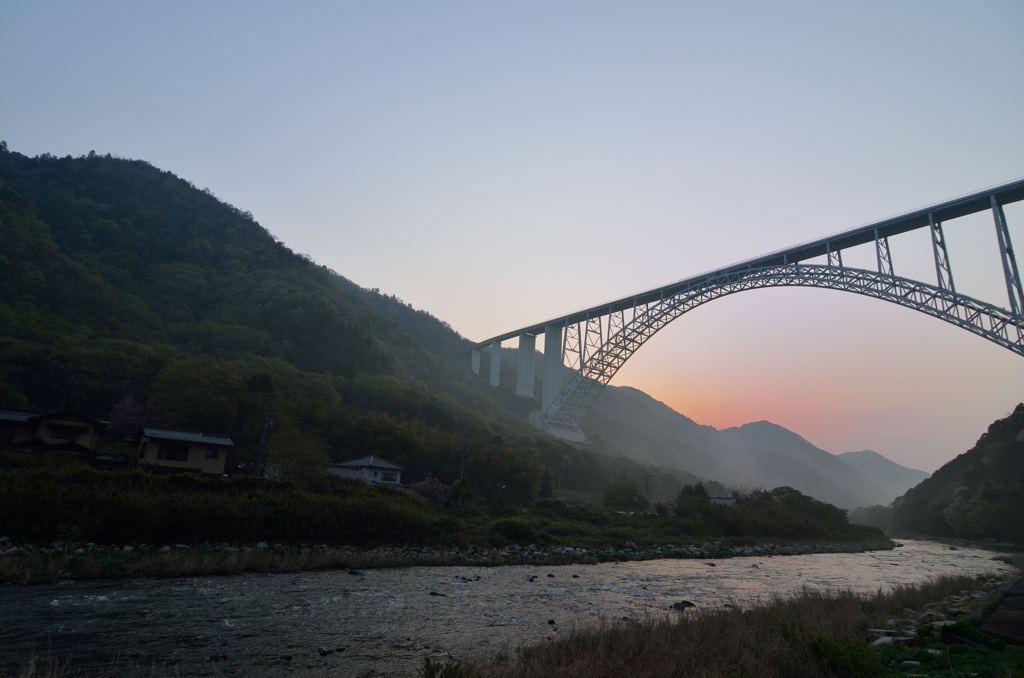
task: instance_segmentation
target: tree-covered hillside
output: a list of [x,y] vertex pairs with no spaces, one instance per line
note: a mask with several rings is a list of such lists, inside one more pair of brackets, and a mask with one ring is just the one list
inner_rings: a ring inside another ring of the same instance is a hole
[[301,452],[302,468],[322,468],[329,461],[376,453],[407,468],[406,480],[418,480],[428,471],[451,483],[459,474],[463,451],[474,494],[523,502],[536,494],[544,466],[550,469],[557,488],[569,468],[572,490],[596,492],[622,478],[639,479],[650,473],[668,487],[675,484],[670,472],[595,453],[542,435],[520,416],[529,405],[471,373],[463,353],[468,343],[445,324],[390,297],[364,290],[287,248],[244,212],[145,162],[97,155],[63,158],[0,152],[0,405],[53,409],[61,405],[104,419],[118,402],[127,418],[229,433],[238,446],[235,460],[250,468],[274,390],[270,451]]
[[889,530],[896,535],[923,535],[972,539],[993,539],[1024,543],[1024,404],[1019,404],[1010,415],[993,423],[972,449],[950,461],[895,502]]

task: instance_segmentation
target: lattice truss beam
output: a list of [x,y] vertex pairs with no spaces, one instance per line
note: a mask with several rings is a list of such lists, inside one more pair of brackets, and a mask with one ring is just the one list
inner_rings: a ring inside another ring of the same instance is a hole
[[879,272],[843,267],[838,253],[829,252],[829,266],[794,264],[726,272],[717,278],[708,278],[675,294],[625,310],[609,313],[565,326],[563,345],[563,363],[576,371],[542,414],[548,424],[576,428],[605,386],[628,359],[658,331],[687,312],[717,298],[747,290],[780,287],[812,287],[845,291],[884,300],[922,312],[960,327],[1024,356],[1024,317],[987,303],[954,293],[940,224],[932,228],[938,260],[940,287],[892,275],[892,265],[887,242],[878,244]]

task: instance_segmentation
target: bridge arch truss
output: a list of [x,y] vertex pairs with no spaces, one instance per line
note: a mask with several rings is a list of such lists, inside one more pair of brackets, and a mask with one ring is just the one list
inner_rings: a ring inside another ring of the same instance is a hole
[[[492,338],[472,348],[472,368],[479,374],[481,349],[491,346],[491,385],[498,386],[501,342],[519,336],[517,395],[533,398],[535,342],[537,335],[544,334],[542,409],[530,418],[537,425],[560,437],[583,441],[579,425],[604,388],[628,359],[661,329],[684,314],[710,301],[746,290],[782,287],[807,287],[845,291],[891,302],[946,321],[1024,356],[1024,293],[1002,205],[1024,199],[1024,179],[913,212],[750,260],[626,298]],[[942,225],[943,221],[987,210],[992,211],[1010,308],[1003,308],[956,292]],[[895,275],[888,237],[922,228],[930,230],[937,281],[935,285]],[[874,241],[878,271],[843,267],[842,250]],[[825,264],[800,262],[823,257]]]

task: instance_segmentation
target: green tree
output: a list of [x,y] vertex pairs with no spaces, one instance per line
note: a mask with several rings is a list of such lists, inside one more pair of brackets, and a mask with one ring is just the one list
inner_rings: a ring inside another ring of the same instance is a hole
[[642,511],[646,509],[648,502],[639,491],[637,488],[629,484],[613,484],[606,489],[602,496],[602,505],[609,509],[620,511]]
[[694,485],[684,485],[681,489],[680,493],[674,504],[674,511],[676,516],[683,517],[706,513],[710,507],[710,495],[702,483],[699,482]]
[[243,384],[235,366],[225,361],[203,355],[197,358],[172,362],[162,369],[153,380],[150,391],[161,414],[169,423],[180,426],[200,429],[206,432],[223,432],[229,429],[233,421],[237,404],[237,396]]
[[295,478],[312,475],[319,475],[326,471],[330,463],[327,453],[327,445],[314,437],[295,430],[282,430],[274,433],[270,438],[267,451],[267,461],[268,475],[281,478]]
[[540,498],[544,499],[551,498],[553,494],[552,479],[550,469],[545,468],[542,478],[539,493]]

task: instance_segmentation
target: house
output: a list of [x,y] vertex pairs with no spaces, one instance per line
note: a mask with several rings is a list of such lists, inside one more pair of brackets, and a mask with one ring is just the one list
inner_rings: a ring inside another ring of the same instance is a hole
[[371,456],[331,465],[327,472],[336,475],[358,479],[371,484],[400,485],[402,466],[387,461],[379,457]]
[[154,471],[190,472],[218,476],[223,475],[228,452],[234,448],[234,444],[227,436],[206,434],[196,430],[155,426],[145,426],[137,433],[134,447],[139,466]]
[[0,409],[0,444],[31,449],[44,449],[52,445],[72,443],[71,449],[77,447],[87,451],[95,448],[99,432],[106,427],[102,422],[77,412],[49,412],[6,407]]
[[711,504],[720,505],[730,506],[736,504],[736,498],[731,496],[717,496],[715,497],[710,497],[709,499]]

